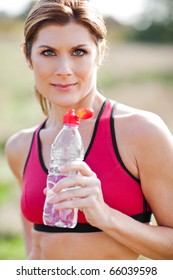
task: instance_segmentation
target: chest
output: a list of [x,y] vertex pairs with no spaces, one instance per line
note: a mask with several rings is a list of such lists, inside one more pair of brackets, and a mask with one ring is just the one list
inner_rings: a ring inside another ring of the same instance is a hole
[[[59,131],[52,131],[41,130],[39,134],[38,135],[38,141],[40,149],[40,156],[42,159],[44,166],[45,164],[46,169],[48,169],[49,165],[50,158],[51,146],[55,138],[59,132]],[[79,127],[79,131],[81,135],[84,147],[84,149],[85,153],[86,153],[90,145],[95,125],[95,120],[91,120],[84,123]]]
[[[139,182],[134,180],[126,171],[121,164],[117,156],[115,148],[112,143],[112,138],[109,132],[105,138],[104,136],[105,130],[99,131],[98,133],[94,133],[90,142],[88,140],[88,147],[85,156],[85,161],[96,174],[101,183],[102,191],[105,202],[107,204],[111,207],[120,211],[130,216],[143,212],[143,196]],[[37,223],[42,223],[42,215],[45,198],[43,191],[46,186],[47,173],[47,169],[43,158],[41,146],[38,140],[38,150],[36,145],[34,146],[31,152],[24,177],[24,186],[22,196],[22,203],[23,211],[30,221]],[[78,223],[87,223],[83,213],[79,211]],[[48,146],[44,149],[46,158],[48,165],[50,147]]]

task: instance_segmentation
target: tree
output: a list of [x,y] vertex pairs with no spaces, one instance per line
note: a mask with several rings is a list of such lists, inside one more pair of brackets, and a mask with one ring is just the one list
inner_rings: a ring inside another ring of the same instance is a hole
[[145,11],[136,21],[134,25],[136,29],[136,30],[131,36],[131,38],[137,40],[142,41],[157,42],[168,43],[173,42],[173,1],[171,0],[146,0],[146,7]]
[[25,9],[22,13],[18,15],[18,19],[19,17],[20,19],[25,20],[27,15],[28,15],[29,12],[31,8],[34,4],[34,3],[37,1],[31,0],[29,4],[27,5]]

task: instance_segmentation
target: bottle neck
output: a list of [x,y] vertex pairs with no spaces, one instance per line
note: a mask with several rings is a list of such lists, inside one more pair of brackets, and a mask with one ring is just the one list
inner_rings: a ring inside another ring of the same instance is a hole
[[64,123],[63,126],[65,128],[74,128],[75,129],[79,127],[79,125],[75,124],[68,123]]

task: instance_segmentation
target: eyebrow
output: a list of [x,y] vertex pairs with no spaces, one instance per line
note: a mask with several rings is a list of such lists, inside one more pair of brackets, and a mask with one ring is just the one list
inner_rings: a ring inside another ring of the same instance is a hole
[[[56,48],[52,47],[48,45],[42,45],[38,46],[38,49],[43,48],[52,49],[50,50],[56,51]],[[85,47],[89,47],[89,45],[87,44],[80,44],[71,48],[73,49]]]

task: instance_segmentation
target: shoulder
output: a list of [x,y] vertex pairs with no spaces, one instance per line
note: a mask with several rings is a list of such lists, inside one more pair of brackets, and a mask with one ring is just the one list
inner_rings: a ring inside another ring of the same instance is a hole
[[167,126],[161,117],[156,114],[152,112],[136,109],[122,104],[118,104],[117,109],[114,115],[114,122],[119,124],[122,126],[122,129],[127,131],[127,133],[131,133],[129,136],[133,137],[133,140],[135,136],[138,141],[142,140],[141,141],[149,139],[149,141],[154,140],[159,136],[164,138],[168,138],[172,140],[172,135]]
[[30,143],[33,136],[33,134],[37,127],[33,127],[31,128],[22,130],[16,133],[9,137],[8,141],[7,139],[5,150],[7,155],[8,156],[17,154],[26,149],[27,145],[28,144]]
[[31,128],[22,130],[12,135],[7,141],[5,147],[5,153],[10,167],[16,177],[21,184],[22,178],[24,165],[29,151],[34,132],[36,130],[37,126]]
[[172,198],[173,196],[173,175],[172,171],[173,161],[173,138],[170,131],[162,119],[156,114],[123,106],[120,105],[117,109],[117,115],[115,115],[115,124],[120,120],[118,127],[119,138],[121,137],[122,142],[124,143],[122,153],[126,160],[129,154],[138,172],[138,178],[140,179],[142,191],[152,210],[158,224],[172,227],[173,223],[173,219],[170,214],[173,210]]
[[142,174],[149,174],[150,170],[155,170],[155,174],[157,173],[161,165],[166,165],[168,161],[173,165],[173,138],[171,133],[166,125],[162,119],[156,114],[151,112],[135,109],[118,103],[114,115],[114,124],[116,137],[119,151],[122,158],[125,164],[132,174],[141,180],[143,178]]

